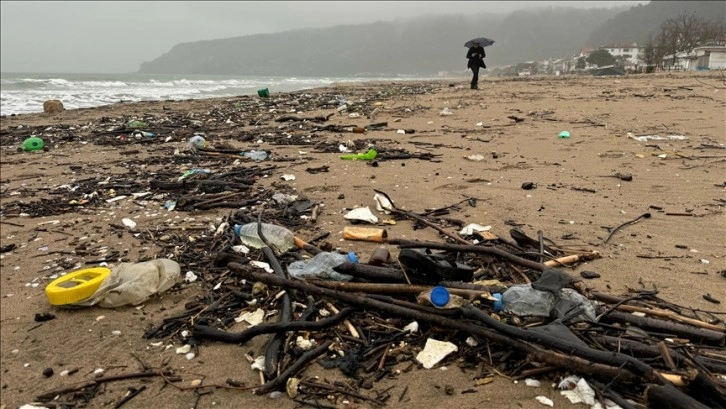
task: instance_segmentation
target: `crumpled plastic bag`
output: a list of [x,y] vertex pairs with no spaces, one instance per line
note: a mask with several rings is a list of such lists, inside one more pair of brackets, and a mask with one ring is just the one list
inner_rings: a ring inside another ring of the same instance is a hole
[[145,262],[137,263],[122,263],[112,269],[110,274],[101,284],[97,291],[89,298],[73,304],[75,306],[91,306],[96,305],[106,308],[114,308],[126,305],[137,305],[145,301],[152,295],[166,291],[179,281],[181,276],[179,263],[169,259],[156,259]]

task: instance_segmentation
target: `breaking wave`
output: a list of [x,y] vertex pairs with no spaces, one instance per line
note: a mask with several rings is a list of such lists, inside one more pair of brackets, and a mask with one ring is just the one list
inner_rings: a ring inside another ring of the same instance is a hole
[[65,109],[88,108],[123,102],[178,100],[223,97],[256,94],[258,89],[268,88],[271,93],[296,91],[329,85],[335,82],[357,81],[360,79],[342,78],[273,78],[251,77],[187,76],[132,74],[4,74],[0,74],[0,114],[5,115],[43,112],[43,102],[52,99],[62,100]]

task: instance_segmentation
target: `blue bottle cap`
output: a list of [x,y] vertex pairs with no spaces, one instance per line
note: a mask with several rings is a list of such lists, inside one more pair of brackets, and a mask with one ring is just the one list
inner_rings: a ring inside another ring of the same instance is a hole
[[491,295],[498,300],[493,302],[493,308],[494,308],[496,312],[501,312],[504,308],[503,304],[501,300],[503,296],[499,293],[495,293]]
[[350,252],[347,254],[347,258],[349,262],[355,263],[359,263],[359,259],[355,252]]
[[430,297],[433,305],[437,307],[442,307],[446,305],[449,301],[450,297],[449,293],[447,289],[441,286],[437,286],[432,289]]
[[238,224],[236,224],[233,229],[235,234],[235,235],[239,236],[241,229],[242,226]]

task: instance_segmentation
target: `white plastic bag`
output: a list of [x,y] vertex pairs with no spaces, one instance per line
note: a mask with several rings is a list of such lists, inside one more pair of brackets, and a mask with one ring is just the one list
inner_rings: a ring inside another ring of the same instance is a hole
[[139,263],[122,263],[112,269],[110,275],[103,281],[98,289],[91,297],[74,304],[78,306],[89,306],[96,305],[107,308],[113,308],[125,305],[137,305],[145,301],[154,294],[161,293],[172,287],[180,278],[180,267],[178,263],[169,259],[157,259]]

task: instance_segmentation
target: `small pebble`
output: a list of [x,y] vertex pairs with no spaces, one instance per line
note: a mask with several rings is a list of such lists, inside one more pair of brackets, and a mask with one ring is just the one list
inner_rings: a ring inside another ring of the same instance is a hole
[[593,271],[584,271],[580,272],[580,274],[583,278],[588,279],[592,279],[599,278],[602,276],[598,273]]
[[54,370],[51,368],[45,368],[42,372],[43,376],[48,377],[50,377],[54,374]]

